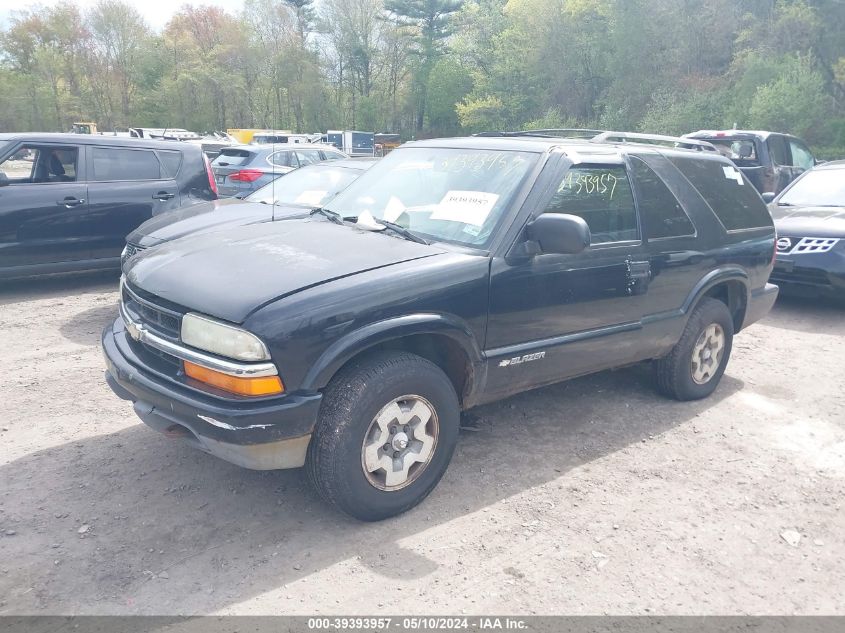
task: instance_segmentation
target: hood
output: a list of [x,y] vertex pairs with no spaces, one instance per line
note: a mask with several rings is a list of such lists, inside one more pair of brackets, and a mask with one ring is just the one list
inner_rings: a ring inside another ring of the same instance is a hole
[[175,304],[234,323],[242,323],[251,312],[276,299],[340,278],[412,260],[445,253],[442,248],[416,243],[385,233],[367,232],[348,225],[341,226],[322,219],[305,218],[261,225],[239,226],[223,232],[212,232],[189,236],[141,253],[130,260],[126,276],[131,284]]
[[795,207],[779,206],[773,202],[770,207],[778,234],[793,237],[826,237],[845,238],[845,207]]
[[215,230],[228,225],[235,226],[267,222],[308,213],[308,209],[298,206],[283,207],[232,199],[224,199],[192,206],[163,213],[152,218],[140,226],[127,237],[127,242],[146,248],[199,232]]

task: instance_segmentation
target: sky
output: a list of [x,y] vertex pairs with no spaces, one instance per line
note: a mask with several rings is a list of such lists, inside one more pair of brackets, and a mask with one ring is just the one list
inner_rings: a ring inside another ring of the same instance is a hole
[[[242,8],[242,0],[192,0],[188,2],[181,0],[128,0],[129,4],[133,5],[153,29],[158,30],[162,28],[170,18],[183,4],[206,5],[215,5],[235,14]],[[60,0],[0,0],[0,28],[8,25],[10,15],[14,11],[34,8],[38,6],[50,6],[57,4]],[[95,5],[99,0],[75,0],[75,4],[85,10]]]

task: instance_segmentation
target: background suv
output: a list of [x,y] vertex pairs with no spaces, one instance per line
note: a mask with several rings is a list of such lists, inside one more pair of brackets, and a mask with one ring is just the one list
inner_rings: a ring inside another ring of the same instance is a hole
[[276,178],[300,167],[324,161],[342,159],[348,156],[330,146],[295,143],[290,144],[248,145],[236,146],[223,149],[212,164],[213,170],[221,197],[244,197],[271,182]]
[[217,198],[216,186],[208,164],[199,146],[173,141],[162,141],[69,134],[0,134],[0,278],[23,277],[41,274],[118,267],[126,235],[157,213]]
[[761,131],[728,130],[726,131],[701,131],[686,135],[686,137],[710,142],[725,156],[734,162],[737,166],[761,193],[778,194],[796,178],[816,164],[816,159],[805,143],[800,139],[790,135]]

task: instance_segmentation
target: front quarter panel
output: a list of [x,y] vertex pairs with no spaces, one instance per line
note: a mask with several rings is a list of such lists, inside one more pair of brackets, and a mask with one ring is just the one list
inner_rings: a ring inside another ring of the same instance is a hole
[[447,336],[460,344],[472,363],[481,363],[488,302],[489,259],[485,256],[447,253],[441,255],[364,272],[304,290],[263,307],[248,317],[243,326],[261,337],[267,343],[288,392],[313,392],[324,387],[339,368],[352,357],[381,342],[414,334],[435,333]]

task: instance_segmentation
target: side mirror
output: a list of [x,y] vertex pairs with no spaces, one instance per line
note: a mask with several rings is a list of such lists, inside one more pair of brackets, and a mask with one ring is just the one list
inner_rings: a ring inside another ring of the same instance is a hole
[[591,240],[590,230],[586,222],[580,217],[567,214],[544,213],[526,226],[526,233],[528,238],[538,243],[542,253],[557,254],[576,254],[580,253],[590,246]]
[[776,196],[777,195],[773,192],[766,192],[761,194],[761,196],[763,200],[766,204],[773,202]]
[[10,184],[8,177],[5,172],[0,171],[0,187],[6,186]]

